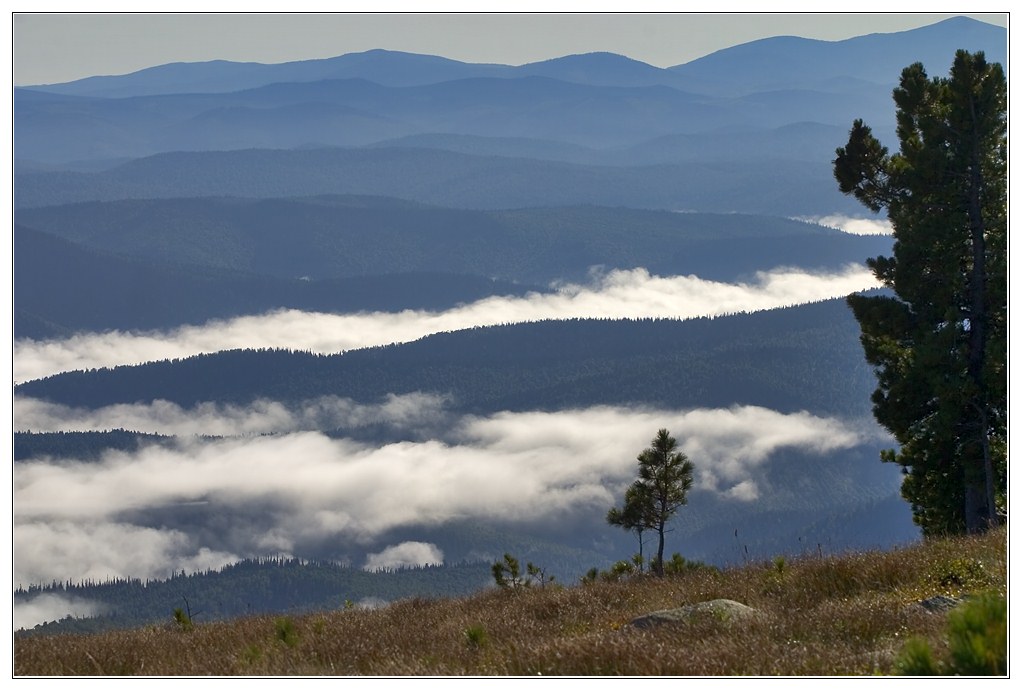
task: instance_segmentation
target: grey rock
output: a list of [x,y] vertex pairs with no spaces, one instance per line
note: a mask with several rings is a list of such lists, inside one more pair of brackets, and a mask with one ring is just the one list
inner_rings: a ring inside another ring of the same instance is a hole
[[942,595],[938,595],[919,601],[918,604],[929,612],[934,613],[949,611],[957,606],[965,600],[964,598],[959,598]]
[[658,611],[635,618],[630,622],[632,626],[643,629],[672,623],[687,622],[703,618],[712,618],[725,623],[755,615],[758,611],[741,603],[726,599],[716,599],[671,609]]

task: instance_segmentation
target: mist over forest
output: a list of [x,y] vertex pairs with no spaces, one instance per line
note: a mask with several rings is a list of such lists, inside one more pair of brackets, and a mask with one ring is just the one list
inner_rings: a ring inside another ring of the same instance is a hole
[[781,555],[897,546],[919,540],[896,464],[881,464],[879,452],[895,443],[870,413],[874,379],[845,296],[880,290],[865,260],[892,252],[889,224],[837,190],[831,163],[856,117],[872,122],[881,141],[895,140],[892,90],[902,68],[919,59],[933,75],[945,74],[956,49],[980,50],[1007,66],[1006,30],[960,17],[916,30],[827,42],[781,37],[748,43],[664,70],[609,52],[579,55],[523,66],[482,65],[385,50],[276,65],[191,63],[14,90],[13,119],[13,548],[16,626],[27,628],[68,615],[102,622],[118,606],[93,587],[110,580],[158,580],[261,567],[263,559],[343,565],[368,574],[416,569],[401,592],[387,579],[359,581],[357,599],[376,602],[421,589],[425,595],[486,587],[489,564],[508,552],[548,568],[564,584],[636,553],[636,537],[604,520],[634,477],[637,455],[660,428],[668,428],[695,465],[695,484],[669,535],[669,553],[720,566]]

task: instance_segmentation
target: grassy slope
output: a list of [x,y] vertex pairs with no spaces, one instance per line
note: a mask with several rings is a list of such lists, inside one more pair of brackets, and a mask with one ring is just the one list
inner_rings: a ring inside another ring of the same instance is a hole
[[[601,581],[581,586],[511,590],[490,589],[464,599],[406,600],[375,610],[349,609],[286,618],[267,616],[197,626],[187,631],[174,623],[96,635],[67,635],[14,640],[14,675],[538,675],[889,675],[905,640],[916,634],[927,639],[940,657],[948,650],[945,632],[948,613],[930,613],[916,603],[925,597],[994,591],[1007,593],[1007,532],[999,529],[982,536],[931,541],[901,550],[758,564],[722,571],[700,569],[660,580],[644,577],[618,582]],[[633,618],[649,612],[717,598],[734,599],[755,608],[759,616],[745,621],[697,620],[643,631],[627,625]]]

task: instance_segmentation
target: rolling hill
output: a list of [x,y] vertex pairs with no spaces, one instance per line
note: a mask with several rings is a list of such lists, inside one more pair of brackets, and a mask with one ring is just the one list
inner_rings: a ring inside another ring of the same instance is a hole
[[[813,224],[776,217],[735,214],[680,213],[601,206],[576,206],[478,211],[425,206],[391,198],[324,196],[286,199],[204,198],[91,202],[18,211],[18,225],[51,234],[92,249],[155,263],[188,264],[288,279],[329,279],[420,272],[470,274],[541,286],[553,281],[584,281],[591,267],[630,269],[640,267],[665,275],[694,275],[727,282],[781,266],[834,270],[890,250],[890,237],[855,236]],[[26,252],[25,262],[36,256]]]
[[436,271],[400,272],[322,279],[283,278],[200,264],[187,264],[171,252],[157,253],[150,259],[89,248],[43,232],[16,225],[14,232],[14,256],[13,309],[15,337],[39,340],[70,337],[74,333],[114,330],[165,330],[184,325],[284,309],[342,313],[365,311],[441,310],[494,295],[512,296],[542,289],[534,286],[473,275]]
[[[831,162],[855,118],[865,119],[885,143],[895,133],[891,89],[905,65],[922,60],[932,76],[946,73],[956,49],[985,50],[991,61],[1007,61],[1006,30],[961,18],[912,31],[827,42],[783,36],[747,43],[666,70],[603,51],[518,66],[479,64],[384,50],[274,65],[215,62],[156,66],[136,73],[13,90],[14,333],[52,366],[59,351],[102,349],[121,365],[55,373],[14,386],[16,569],[60,583],[98,574],[162,574],[256,563],[266,556],[359,565],[396,548],[442,554],[446,565],[421,576],[477,584],[481,566],[509,551],[553,569],[564,582],[635,553],[636,536],[607,527],[605,514],[625,486],[640,445],[660,425],[683,431],[701,474],[671,538],[686,558],[723,565],[807,551],[834,553],[911,542],[921,535],[899,493],[900,469],[877,458],[893,441],[870,417],[875,376],[863,358],[858,326],[842,299],[696,319],[671,319],[690,296],[643,297],[656,319],[542,319],[529,312],[500,311],[490,296],[527,296],[554,301],[566,285],[592,287],[626,269],[651,279],[701,277],[684,289],[697,297],[711,280],[749,289],[759,273],[781,267],[829,273],[891,251],[890,236],[855,236],[797,219],[866,215],[859,202],[838,192]],[[123,338],[175,338],[210,320],[261,315],[280,308],[378,318],[390,324],[372,348],[355,348],[343,338],[372,329],[365,321],[286,323],[323,339],[315,352],[204,340],[176,360],[121,348]],[[408,310],[455,311],[477,302],[483,318],[396,336]],[[799,274],[791,302],[817,277]]]
[[434,149],[381,147],[277,150],[258,149],[218,152],[176,152],[138,159],[99,172],[41,171],[14,174],[14,203],[16,209],[98,200],[217,196],[266,198],[317,195],[363,195],[395,197],[436,206],[469,209],[565,206],[582,204],[639,208],[791,216],[862,214],[854,201],[842,196],[831,182],[830,163],[769,159],[630,166],[583,165],[531,159],[471,155]]

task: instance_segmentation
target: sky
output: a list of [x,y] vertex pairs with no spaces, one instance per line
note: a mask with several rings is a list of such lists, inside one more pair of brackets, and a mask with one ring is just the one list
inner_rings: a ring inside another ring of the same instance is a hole
[[[663,13],[664,8],[678,9],[675,3],[586,3],[589,13],[576,12],[579,3],[540,3],[525,1],[512,6],[515,12],[465,13],[466,3],[426,3],[417,5],[453,12],[407,13],[412,3],[378,2],[371,6],[378,12],[259,14],[228,13],[212,14],[15,13],[12,24],[12,73],[14,85],[58,83],[95,75],[124,74],[155,65],[219,59],[271,63],[330,57],[377,48],[436,55],[464,61],[518,65],[577,53],[611,51],[660,67],[678,65],[723,48],[770,36],[791,35],[833,41],[865,34],[896,32],[924,26],[961,13],[810,13],[804,12],[744,13]],[[1007,14],[967,14],[977,19],[1006,27]],[[547,10],[553,6],[566,12],[528,13],[529,8]],[[186,10],[197,3],[176,3],[175,11]],[[346,8],[370,7],[363,2],[348,2]],[[487,7],[502,9],[502,3],[487,3]],[[643,13],[622,14],[623,7]],[[407,11],[379,12],[382,7]]]

